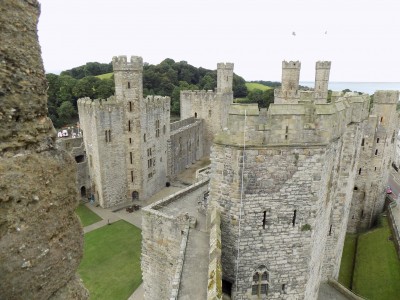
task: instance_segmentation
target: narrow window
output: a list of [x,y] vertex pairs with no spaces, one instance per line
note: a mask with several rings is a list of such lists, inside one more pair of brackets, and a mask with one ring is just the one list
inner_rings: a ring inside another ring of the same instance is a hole
[[296,223],[296,220],[297,210],[294,210],[292,221],[292,226],[294,227]]
[[377,167],[375,167],[374,169],[376,172],[377,168]]
[[167,126],[163,125],[163,134],[167,133],[166,132],[166,127]]
[[288,126],[286,126],[286,133],[288,133]]
[[130,152],[130,163],[132,164],[133,163],[133,159],[132,152]]
[[133,171],[131,171],[131,182],[133,182]]
[[106,129],[105,134],[105,141],[108,142],[108,133]]
[[131,129],[131,122],[129,119],[128,124],[128,130],[130,133]]
[[383,123],[383,117],[380,118],[380,123]]
[[332,225],[330,225],[329,234],[327,235],[331,236],[332,232]]
[[130,83],[129,81],[127,86],[129,90],[131,86],[130,87]]
[[129,144],[133,143],[132,142],[132,139],[130,137],[129,139]]
[[75,159],[77,163],[81,163],[85,161],[85,156],[83,155],[77,155],[79,156],[75,156]]
[[146,142],[146,134],[143,135],[144,142]]
[[378,137],[376,143],[379,143],[379,139]]
[[379,154],[378,153],[378,149],[375,150],[375,155]]
[[358,190],[358,187],[356,186],[354,186],[354,190]]
[[132,102],[129,102],[129,111],[132,112]]
[[364,146],[364,143],[365,139],[363,137],[362,140],[361,146]]
[[266,223],[266,211],[264,211],[263,214],[263,229],[265,229]]
[[358,174],[361,175],[362,169],[363,168],[359,168],[359,170]]
[[108,130],[108,141],[111,142],[111,130]]
[[286,294],[286,284],[282,284],[281,291],[283,294]]
[[365,217],[364,216],[364,210],[361,210],[361,218]]
[[197,112],[195,112],[195,118],[197,118]]

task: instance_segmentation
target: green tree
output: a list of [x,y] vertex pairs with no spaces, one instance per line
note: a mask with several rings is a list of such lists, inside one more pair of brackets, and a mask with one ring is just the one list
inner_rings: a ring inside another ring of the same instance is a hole
[[62,103],[60,107],[57,108],[58,118],[59,116],[58,120],[57,125],[64,125],[70,122],[75,118],[77,117],[77,112],[71,102],[67,101],[66,101]]
[[114,95],[115,90],[114,81],[113,79],[104,79],[98,81],[94,88],[95,88],[95,98],[102,99],[106,99],[113,95]]
[[89,76],[81,79],[76,83],[72,90],[73,94],[73,96],[77,99],[81,98],[86,97],[94,98],[96,93],[96,88],[101,80],[101,79],[98,78],[93,76]]

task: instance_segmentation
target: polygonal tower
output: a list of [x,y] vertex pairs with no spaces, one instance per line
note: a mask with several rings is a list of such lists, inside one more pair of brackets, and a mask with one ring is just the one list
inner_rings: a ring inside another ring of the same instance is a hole
[[222,93],[226,92],[227,93],[232,92],[233,78],[233,72],[234,64],[232,63],[218,63],[217,66],[217,92]]

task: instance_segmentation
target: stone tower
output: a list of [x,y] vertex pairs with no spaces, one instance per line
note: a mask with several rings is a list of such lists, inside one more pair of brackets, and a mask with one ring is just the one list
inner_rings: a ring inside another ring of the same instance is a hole
[[370,116],[366,122],[362,140],[360,144],[360,162],[358,167],[356,180],[354,186],[353,199],[349,219],[348,232],[355,232],[369,228],[374,224],[376,218],[383,209],[386,194],[385,190],[391,164],[394,160],[395,146],[398,128],[398,123],[396,107],[399,97],[399,91],[376,91],[374,95],[373,105]]
[[314,99],[316,103],[326,103],[326,102],[328,95],[328,87],[330,71],[331,63],[330,61],[318,61],[317,63],[316,61],[315,83],[314,92],[315,92],[314,96],[315,98]]
[[282,61],[282,73],[281,88],[275,90],[275,103],[297,103],[299,99],[299,91],[298,93],[300,75],[301,63],[298,61]]
[[222,273],[224,289],[231,289],[232,299],[317,299],[319,284],[324,277],[335,277],[337,269],[331,265],[340,261],[341,252],[331,254],[328,244],[340,250],[344,240],[345,231],[333,237],[332,233],[347,227],[347,219],[339,217],[349,212],[352,189],[347,183],[354,181],[356,171],[357,145],[361,139],[360,124],[368,115],[368,97],[360,97],[357,101],[341,98],[334,103],[314,103],[315,96],[313,92],[301,92],[297,90],[300,66],[299,62],[283,62],[282,88],[276,92],[275,102],[270,105],[266,117],[260,113],[256,104],[231,104],[228,127],[215,138],[211,157],[210,204],[219,207],[221,212],[221,225]]
[[217,87],[216,91],[181,91],[180,97],[181,113],[181,120],[192,117],[204,119],[204,135],[205,139],[204,144],[204,155],[209,155],[213,139],[215,135],[226,127],[228,116],[229,106],[233,101],[233,63],[217,63]]
[[115,83],[115,95],[106,100],[81,99],[78,101],[79,115],[84,138],[85,146],[89,159],[89,167],[92,183],[92,190],[103,208],[130,203],[134,200],[145,200],[166,185],[167,177],[167,153],[170,130],[170,97],[150,96],[143,98],[143,61],[141,57],[133,56],[128,61],[126,56],[113,57],[113,63]]
[[233,72],[234,64],[232,63],[218,63],[217,66],[217,92],[220,93],[228,93],[232,92],[233,80]]

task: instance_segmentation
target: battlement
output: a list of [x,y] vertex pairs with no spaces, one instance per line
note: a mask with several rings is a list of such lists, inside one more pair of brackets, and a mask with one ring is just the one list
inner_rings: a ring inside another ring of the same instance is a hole
[[166,96],[158,96],[150,95],[143,99],[143,101],[144,105],[150,107],[161,107],[167,104],[169,108],[170,101],[170,97]]
[[129,70],[134,71],[134,70],[138,71],[142,71],[143,69],[143,61],[142,57],[138,56],[131,56],[130,60],[128,63],[127,56],[123,55],[125,56],[114,56],[112,60],[113,66],[113,70],[116,71],[127,71]]
[[329,61],[317,61],[316,64],[316,69],[330,69],[331,67],[331,62]]
[[106,99],[99,99],[91,100],[93,99],[87,97],[79,99],[77,102],[78,106],[78,108],[82,109],[91,110],[101,111],[102,110],[107,110],[111,109],[111,106],[115,106],[117,103],[115,97],[116,96],[112,96]]
[[286,62],[288,61],[282,61],[282,69],[300,69],[301,67],[301,62],[299,61],[292,61]]
[[217,63],[217,69],[221,69],[232,70],[234,69],[234,64],[232,63]]
[[390,104],[397,103],[399,100],[399,91],[391,90],[379,90],[374,92],[374,103],[386,104]]
[[181,97],[185,97],[188,98],[192,97],[196,97],[198,96],[202,98],[206,97],[210,97],[210,96],[214,97],[215,96],[215,92],[211,90],[183,90],[185,91],[181,91]]

